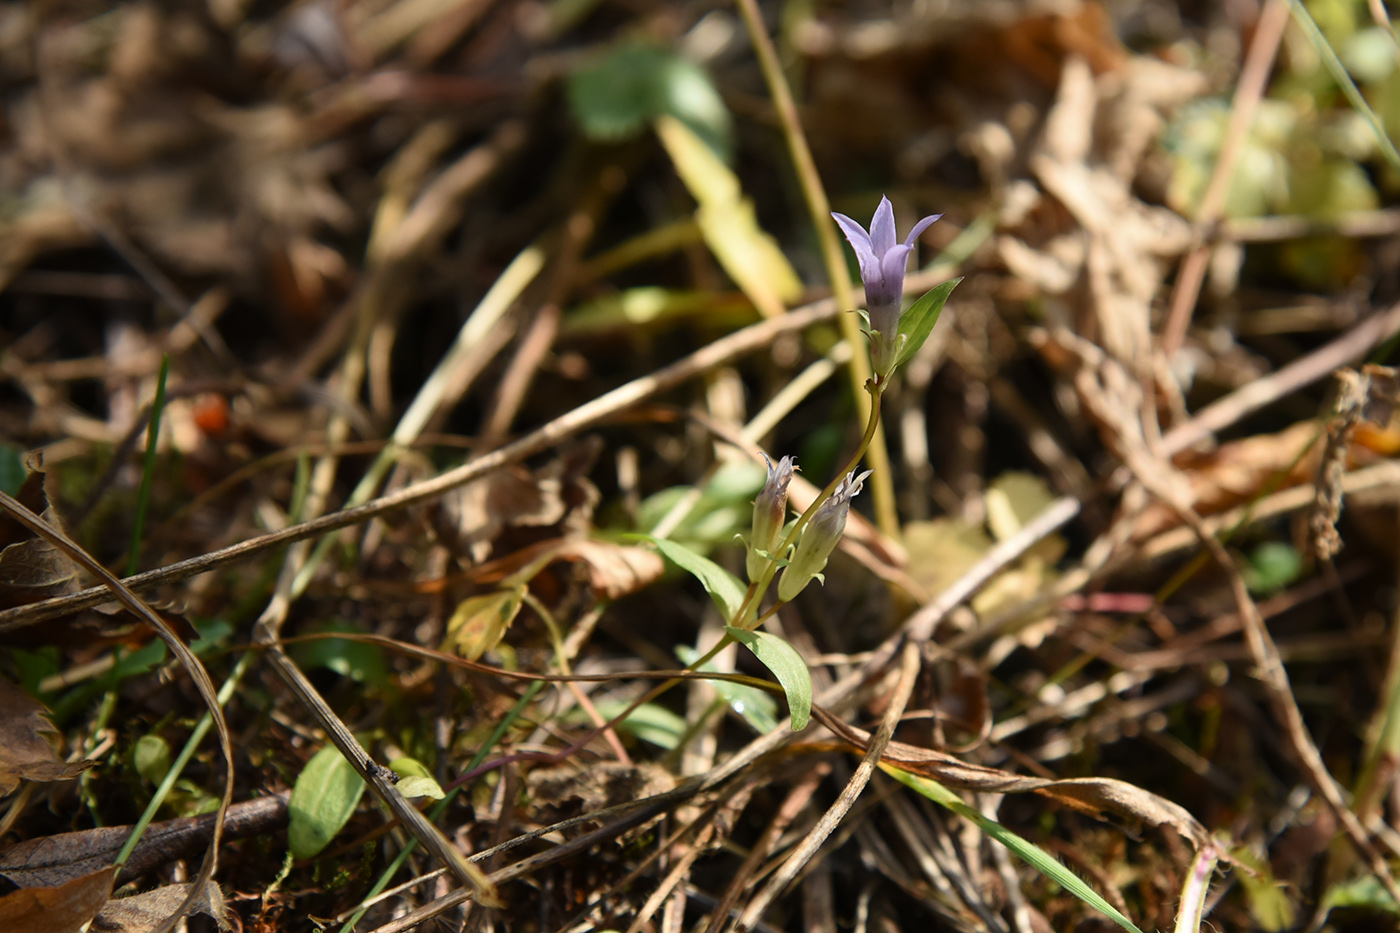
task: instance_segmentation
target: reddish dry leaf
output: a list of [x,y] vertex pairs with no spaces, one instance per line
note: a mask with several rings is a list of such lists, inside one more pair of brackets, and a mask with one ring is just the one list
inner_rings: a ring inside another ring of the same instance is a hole
[[93,761],[66,762],[58,756],[53,745],[45,736],[57,734],[49,719],[47,709],[14,684],[0,678],[0,797],[13,792],[22,780],[47,782],[71,779],[93,765]]
[[[191,889],[191,884],[173,884],[133,896],[108,900],[91,925],[91,933],[150,933],[158,928],[171,916],[180,910]],[[221,931],[232,930],[227,918],[228,912],[221,889],[211,881],[190,908],[190,912],[212,917]]]
[[8,933],[76,933],[92,920],[107,901],[111,891],[115,868],[107,867],[55,887],[17,889],[0,898],[0,929]]

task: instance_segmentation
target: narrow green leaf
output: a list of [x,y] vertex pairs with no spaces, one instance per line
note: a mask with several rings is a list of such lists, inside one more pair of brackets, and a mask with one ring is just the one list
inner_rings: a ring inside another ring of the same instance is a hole
[[936,286],[921,297],[900,318],[898,332],[905,340],[898,353],[896,366],[901,365],[913,356],[927,340],[939,318],[946,302],[954,288],[963,280],[959,277]]
[[[772,695],[755,687],[726,680],[716,680],[711,683],[717,694],[727,702],[731,708],[760,734],[771,732],[777,725],[777,703]],[[700,656],[698,651],[687,645],[677,645],[674,652],[685,665],[693,664]],[[699,668],[700,671],[717,671],[713,662],[708,662]]]
[[298,777],[288,804],[289,819],[288,838],[290,851],[295,859],[302,860],[318,854],[344,826],[354,811],[365,789],[362,779],[334,745],[322,749],[314,755]]
[[[642,740],[669,751],[678,747],[689,728],[686,720],[674,712],[655,703],[646,703],[631,712],[618,725],[618,729],[631,734]],[[629,704],[625,700],[599,702],[597,706],[599,714],[609,720],[622,713]]]
[[786,694],[790,712],[792,731],[801,731],[807,724],[810,718],[813,688],[809,669],[800,654],[788,643],[780,637],[761,631],[747,631],[726,625],[726,632],[749,649],[776,677]]
[[980,829],[1046,876],[1090,906],[1097,910],[1131,933],[1143,932],[1075,874],[1056,859],[1033,844],[972,808],[948,788],[933,780],[883,764],[880,768],[892,777],[931,800],[976,824]]
[[669,560],[698,579],[715,602],[728,621],[732,621],[743,602],[746,588],[735,576],[711,560],[676,542],[647,535],[634,536],[650,542]]

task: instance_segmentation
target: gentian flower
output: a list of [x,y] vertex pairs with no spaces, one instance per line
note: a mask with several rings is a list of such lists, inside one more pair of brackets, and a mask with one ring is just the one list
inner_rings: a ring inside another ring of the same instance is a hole
[[809,522],[779,583],[779,599],[784,602],[790,601],[824,568],[844,530],[852,498],[861,491],[864,481],[873,471],[866,471],[857,476],[853,470],[837,487],[830,498],[819,507]]
[[780,543],[780,537],[787,513],[788,486],[792,478],[795,467],[794,457],[784,455],[775,466],[765,453],[764,457],[768,470],[767,481],[755,500],[752,529],[746,560],[746,566],[750,582],[757,581],[771,559],[757,552],[764,551],[772,555]]
[[917,222],[903,243],[896,242],[896,230],[892,204],[883,195],[868,232],[851,218],[839,213],[832,214],[856,253],[865,290],[870,327],[872,366],[878,376],[886,376],[893,370],[899,349],[897,338],[907,260],[920,234],[930,225],[941,218],[942,214],[927,216]]

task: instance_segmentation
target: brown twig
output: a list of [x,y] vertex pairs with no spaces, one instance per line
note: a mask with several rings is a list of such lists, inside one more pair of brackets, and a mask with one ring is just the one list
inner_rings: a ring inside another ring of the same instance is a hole
[[[1237,160],[1249,131],[1257,105],[1262,96],[1289,17],[1288,0],[1269,0],[1258,20],[1257,27],[1243,66],[1232,104],[1232,113],[1213,173],[1195,218],[1198,230],[1209,228],[1218,220],[1223,209]],[[1212,246],[1203,243],[1188,253],[1178,272],[1161,338],[1161,349],[1170,357],[1182,344],[1207,266]]]

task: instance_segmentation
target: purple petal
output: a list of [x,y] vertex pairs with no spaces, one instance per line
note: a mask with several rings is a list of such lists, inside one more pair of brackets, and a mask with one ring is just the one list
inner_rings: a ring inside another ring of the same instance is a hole
[[913,247],[919,235],[932,224],[941,218],[944,214],[937,214],[928,216],[919,221],[913,228],[904,242],[908,246]]
[[897,244],[884,254],[881,260],[881,294],[883,299],[897,305],[903,297],[903,283],[905,275],[907,259],[912,249],[902,244]]
[[872,249],[877,257],[881,257],[896,244],[897,240],[893,208],[887,197],[883,197],[874,214],[870,229],[870,240]]
[[878,276],[880,267],[875,253],[872,248],[870,236],[860,224],[844,214],[832,212],[832,216],[841,228],[857,257],[863,281],[869,281],[872,276]]

